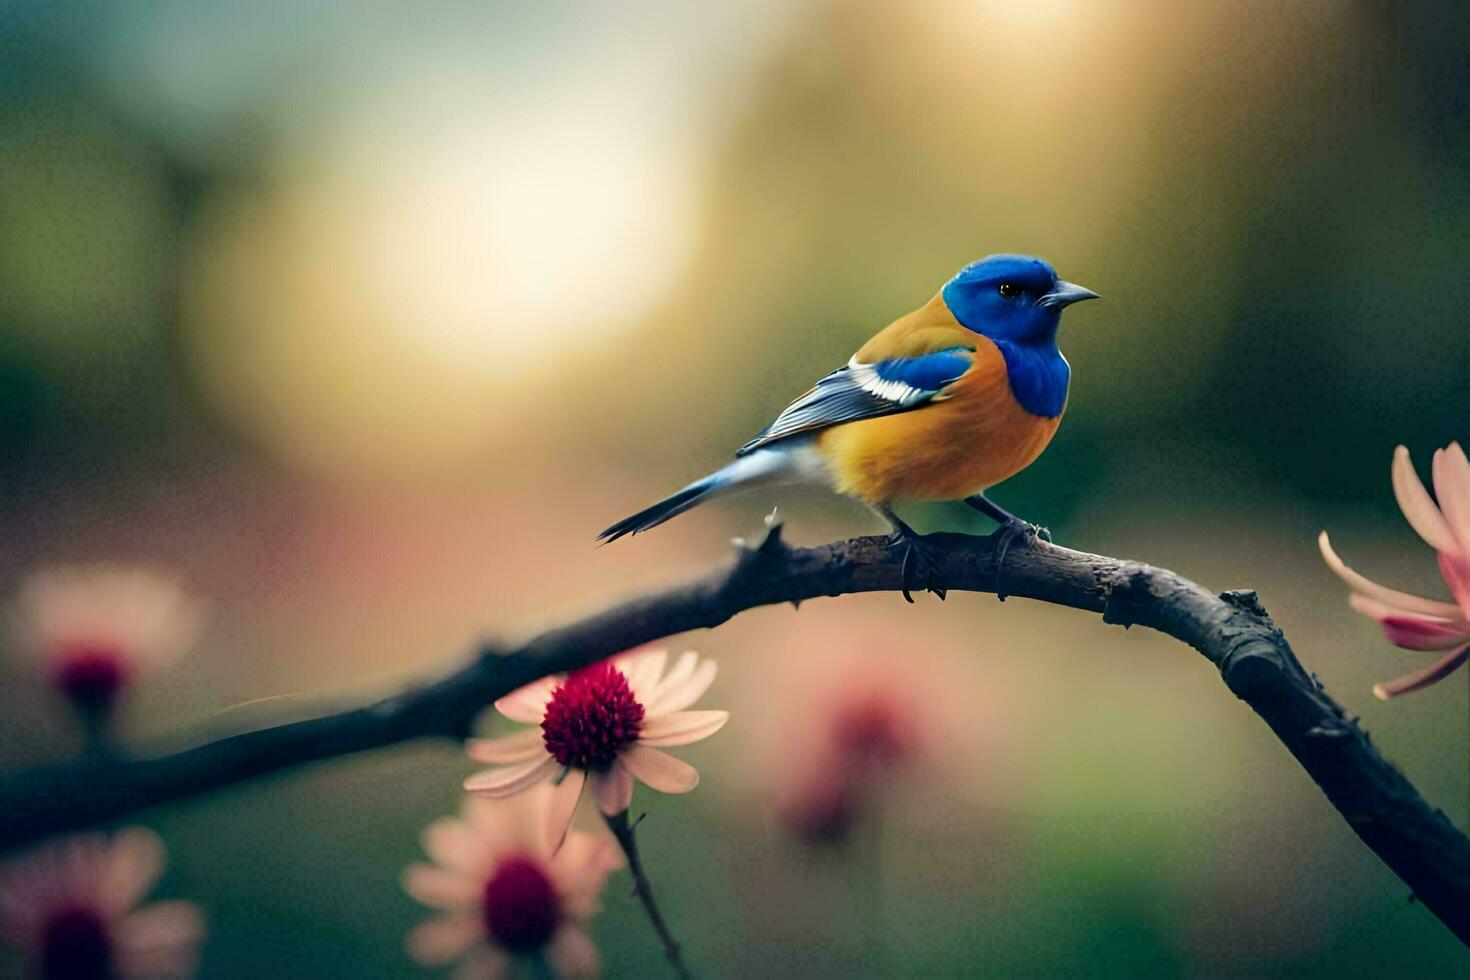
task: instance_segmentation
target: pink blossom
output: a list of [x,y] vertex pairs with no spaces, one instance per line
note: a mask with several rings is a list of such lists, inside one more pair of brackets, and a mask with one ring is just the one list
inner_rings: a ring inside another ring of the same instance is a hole
[[1433,454],[1432,474],[1438,505],[1430,495],[1414,470],[1407,448],[1396,448],[1391,477],[1397,501],[1411,526],[1437,553],[1439,569],[1454,602],[1444,602],[1404,593],[1373,582],[1348,567],[1333,550],[1325,530],[1319,535],[1319,546],[1325,562],[1351,589],[1350,606],[1379,622],[1390,642],[1404,649],[1440,653],[1440,658],[1426,668],[1374,686],[1374,694],[1382,699],[1417,690],[1445,678],[1470,658],[1470,462],[1457,442]]
[[106,714],[139,671],[165,666],[182,656],[195,641],[203,622],[202,605],[174,581],[146,570],[111,566],[57,568],[35,573],[23,582],[9,609],[12,631],[20,648],[38,665],[52,685],[85,715]]
[[802,726],[804,731],[793,740],[807,747],[800,757],[787,760],[788,774],[780,786],[776,810],[789,829],[799,837],[810,842],[840,841],[846,839],[862,816],[873,809],[901,772],[912,766],[923,752],[920,721],[913,698],[902,679],[878,670],[849,670]]
[[510,800],[466,797],[460,818],[442,818],[426,828],[422,843],[433,864],[416,864],[405,870],[403,887],[418,901],[441,912],[415,929],[408,937],[409,953],[424,966],[443,966],[460,959],[459,977],[488,978],[507,976],[515,959],[539,959],[555,976],[589,977],[599,972],[599,956],[584,925],[596,915],[607,875],[624,864],[616,843],[606,835],[574,832],[557,851],[548,835],[547,812],[553,803],[553,788],[545,783]]
[[27,954],[41,978],[117,977],[155,978],[192,976],[197,967],[197,949],[203,935],[203,919],[196,906],[184,901],[166,901],[137,907],[162,873],[165,861],[164,845],[154,833],[135,827],[112,836],[92,835],[72,837],[44,846],[0,871],[0,935]]
[[624,812],[630,805],[635,779],[663,793],[686,793],[699,783],[696,769],[661,749],[699,741],[717,732],[728,719],[728,712],[686,710],[706,692],[716,676],[715,662],[686,651],[665,674],[666,652],[639,649],[565,675],[549,677],[525,687],[496,702],[497,709],[511,720],[538,726],[503,737],[470,741],[466,749],[473,760],[494,765],[464,782],[466,791],[492,797],[506,797],[545,781],[555,782],[553,801],[548,813],[551,840],[559,842],[566,832],[585,783],[590,783],[598,806],[607,817]]

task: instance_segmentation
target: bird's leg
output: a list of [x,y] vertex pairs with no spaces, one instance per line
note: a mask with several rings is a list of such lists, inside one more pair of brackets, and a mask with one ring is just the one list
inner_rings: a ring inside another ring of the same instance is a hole
[[1048,542],[1052,540],[1048,529],[1025,521],[1012,514],[992,501],[981,492],[963,500],[966,504],[1001,524],[999,531],[999,546],[996,571],[996,586],[998,598],[1003,602],[1006,596],[1001,584],[1001,575],[1006,554],[1017,539],[1035,537]]
[[[889,523],[892,529],[890,540],[892,544],[905,544],[906,548],[902,569],[902,595],[909,604],[914,602],[910,590],[920,586],[936,595],[942,602],[946,597],[948,589],[938,582],[939,563],[922,542],[922,537],[901,519],[887,505],[876,505],[872,508]],[[922,574],[922,582],[917,578]]]
[[1026,533],[1040,538],[1050,543],[1051,537],[1049,530],[1043,527],[1026,522],[993,502],[983,492],[964,499],[964,503],[991,518],[1001,525],[1013,525]]

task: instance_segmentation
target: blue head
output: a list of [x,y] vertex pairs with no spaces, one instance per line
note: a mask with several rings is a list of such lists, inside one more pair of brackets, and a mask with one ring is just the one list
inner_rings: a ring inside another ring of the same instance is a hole
[[1050,264],[1038,258],[1003,254],[989,256],[965,267],[942,288],[942,298],[961,325],[990,339],[1004,355],[1010,387],[1020,405],[1030,413],[1052,419],[1061,414],[1065,405],[1071,370],[1056,345],[1056,333],[1063,308],[1073,303],[1098,297],[1093,291],[1060,279]]
[[989,256],[967,266],[944,286],[942,295],[951,312],[962,325],[993,340],[1006,340],[1019,344],[1053,345],[1062,310],[1071,303],[1098,297],[1091,290],[1060,280],[1052,266],[1042,259],[1026,256],[1002,254]]

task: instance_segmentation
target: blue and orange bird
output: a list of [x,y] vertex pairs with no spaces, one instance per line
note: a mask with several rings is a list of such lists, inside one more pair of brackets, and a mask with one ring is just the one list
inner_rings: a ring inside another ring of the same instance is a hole
[[697,505],[739,491],[795,483],[819,483],[863,501],[891,525],[895,542],[905,543],[904,594],[909,601],[910,576],[923,567],[926,587],[944,597],[917,533],[892,511],[894,502],[961,500],[1000,523],[1008,544],[1013,535],[1043,533],[992,502],[984,491],[1020,472],[1039,456],[1056,432],[1067,403],[1070,368],[1055,339],[1062,312],[1068,305],[1099,296],[1089,289],[1061,280],[1050,264],[1038,258],[1005,254],[988,256],[961,269],[928,303],[894,321],[860,348],[848,364],[827,375],[736,452],[736,461],[600,532],[599,539],[609,541],[652,528]]

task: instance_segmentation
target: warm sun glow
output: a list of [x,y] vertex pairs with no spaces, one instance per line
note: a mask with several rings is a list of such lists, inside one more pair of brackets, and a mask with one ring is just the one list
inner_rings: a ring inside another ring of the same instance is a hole
[[[383,123],[368,139],[388,138],[354,167],[377,194],[365,256],[367,282],[390,323],[456,363],[463,357],[487,358],[484,370],[500,378],[547,370],[560,349],[606,343],[647,311],[677,276],[692,235],[692,187],[685,149],[639,123],[619,100],[585,91],[491,120],[484,105],[445,106],[443,99],[411,99],[401,120]],[[440,106],[440,112],[425,117],[423,103]]]
[[221,205],[199,228],[195,243],[200,275],[190,306],[204,387],[235,423],[292,461],[335,473],[447,466],[480,454],[496,431],[532,423],[542,409],[520,391],[617,339],[657,302],[679,273],[693,234],[692,163],[688,148],[639,116],[630,100],[585,82],[558,93],[537,92],[535,112],[497,104],[463,81],[441,79],[320,128],[284,159],[271,190]]

